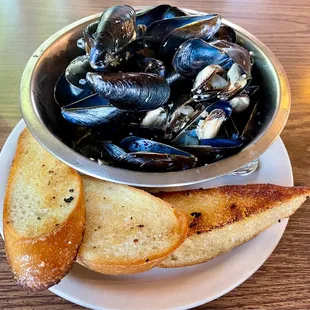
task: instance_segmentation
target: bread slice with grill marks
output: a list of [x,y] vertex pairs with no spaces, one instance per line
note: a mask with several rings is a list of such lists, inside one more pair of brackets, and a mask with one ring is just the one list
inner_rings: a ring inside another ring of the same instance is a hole
[[57,159],[43,148],[33,137],[26,128],[19,137],[16,153],[11,169],[7,186],[4,203],[3,222],[6,254],[15,278],[20,285],[33,291],[44,290],[57,283],[68,273],[74,263],[78,249],[82,241],[85,225],[85,205],[82,181],[78,173]]
[[173,208],[166,202],[144,191],[124,185],[99,180],[83,175],[83,182],[85,187],[86,209],[86,228],[84,240],[79,250],[77,261],[82,265],[95,271],[106,274],[129,274],[147,271],[153,267],[179,247],[186,238],[188,226],[185,214]]
[[291,216],[302,204],[310,194],[310,189],[301,187],[284,187],[275,185],[261,184],[250,184],[252,185],[230,186],[226,186],[217,188],[174,192],[163,192],[155,195],[169,203],[177,209],[186,213],[189,224],[189,229],[187,238],[183,244],[171,255],[159,264],[160,267],[183,267],[205,262],[236,247],[249,240],[281,219]]

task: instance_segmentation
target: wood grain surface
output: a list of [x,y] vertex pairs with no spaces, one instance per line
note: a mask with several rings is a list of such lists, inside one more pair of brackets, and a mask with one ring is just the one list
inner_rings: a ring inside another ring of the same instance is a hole
[[[266,44],[276,54],[286,71],[290,82],[292,94],[292,108],[290,117],[286,127],[281,136],[288,150],[292,163],[295,180],[295,185],[309,185],[310,169],[310,37],[310,0],[217,0],[207,1],[197,0],[192,2],[184,0],[172,1],[168,4],[204,11],[217,13],[248,30]],[[136,7],[156,5],[162,1],[138,0],[125,1],[99,0],[0,0],[0,148],[21,117],[19,107],[19,83],[24,66],[35,49],[46,39],[55,32],[70,23],[88,15],[103,11],[107,7],[117,4],[129,4]],[[198,309],[310,309],[310,205],[308,201],[290,220],[286,231],[279,245],[269,259],[250,279],[223,297],[208,304],[198,307]],[[0,309],[47,309],[52,310],[83,309],[49,292],[31,293],[21,290],[14,282],[6,261],[2,239],[0,245]]]

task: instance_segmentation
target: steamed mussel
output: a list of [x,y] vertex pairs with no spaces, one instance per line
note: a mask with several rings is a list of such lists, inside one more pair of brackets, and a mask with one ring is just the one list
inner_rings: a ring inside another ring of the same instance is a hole
[[245,48],[239,45],[238,34],[230,27],[222,23],[220,14],[191,15],[176,7],[164,4],[138,12],[126,5],[113,6],[102,13],[101,17],[86,27],[81,38],[77,42],[77,47],[85,54],[72,60],[55,85],[54,98],[59,105],[63,118],[75,128],[76,134],[72,139],[72,146],[76,151],[100,164],[110,165],[128,169],[152,172],[163,172],[183,170],[209,164],[238,152],[254,139],[259,129],[260,107],[257,94],[258,86],[252,85],[253,54]]

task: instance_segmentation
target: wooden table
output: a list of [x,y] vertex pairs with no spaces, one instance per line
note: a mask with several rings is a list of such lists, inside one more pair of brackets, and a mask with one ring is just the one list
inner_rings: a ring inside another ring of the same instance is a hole
[[[286,70],[292,90],[292,108],[290,118],[281,136],[288,150],[292,163],[295,179],[295,185],[309,185],[310,145],[310,27],[310,2],[306,0],[214,0],[206,1],[198,0],[191,2],[184,0],[174,1],[169,4],[209,12],[216,12],[251,32],[266,44],[277,56]],[[81,1],[71,0],[62,1],[22,0],[1,0],[0,6],[0,148],[21,117],[18,103],[20,78],[26,62],[36,48],[46,39],[55,32],[70,23],[88,15],[99,12],[112,5],[125,3],[135,6],[154,5],[162,2],[146,0],[119,1],[85,0]],[[246,282],[223,297],[198,309],[310,309],[310,205],[308,201],[290,220],[287,229],[279,245],[264,265]],[[6,261],[2,239],[0,245],[0,309],[83,309],[49,292],[29,293],[22,290],[14,283]]]

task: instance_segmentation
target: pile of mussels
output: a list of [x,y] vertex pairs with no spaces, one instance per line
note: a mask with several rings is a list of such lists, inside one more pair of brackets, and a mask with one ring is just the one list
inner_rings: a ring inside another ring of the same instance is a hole
[[57,82],[55,89],[55,99],[61,107],[61,114],[68,121],[76,125],[76,136],[72,144],[75,150],[100,164],[105,164],[143,171],[174,171],[187,169],[212,163],[239,151],[253,138],[253,129],[256,125],[257,103],[253,104],[254,93],[258,90],[258,86],[250,86],[253,54],[236,43],[236,35],[233,29],[221,23],[221,17],[217,14],[189,15],[176,7],[161,5],[136,13],[132,7],[124,5],[111,7],[102,14],[99,20],[87,26],[76,45],[84,52],[71,62]]

